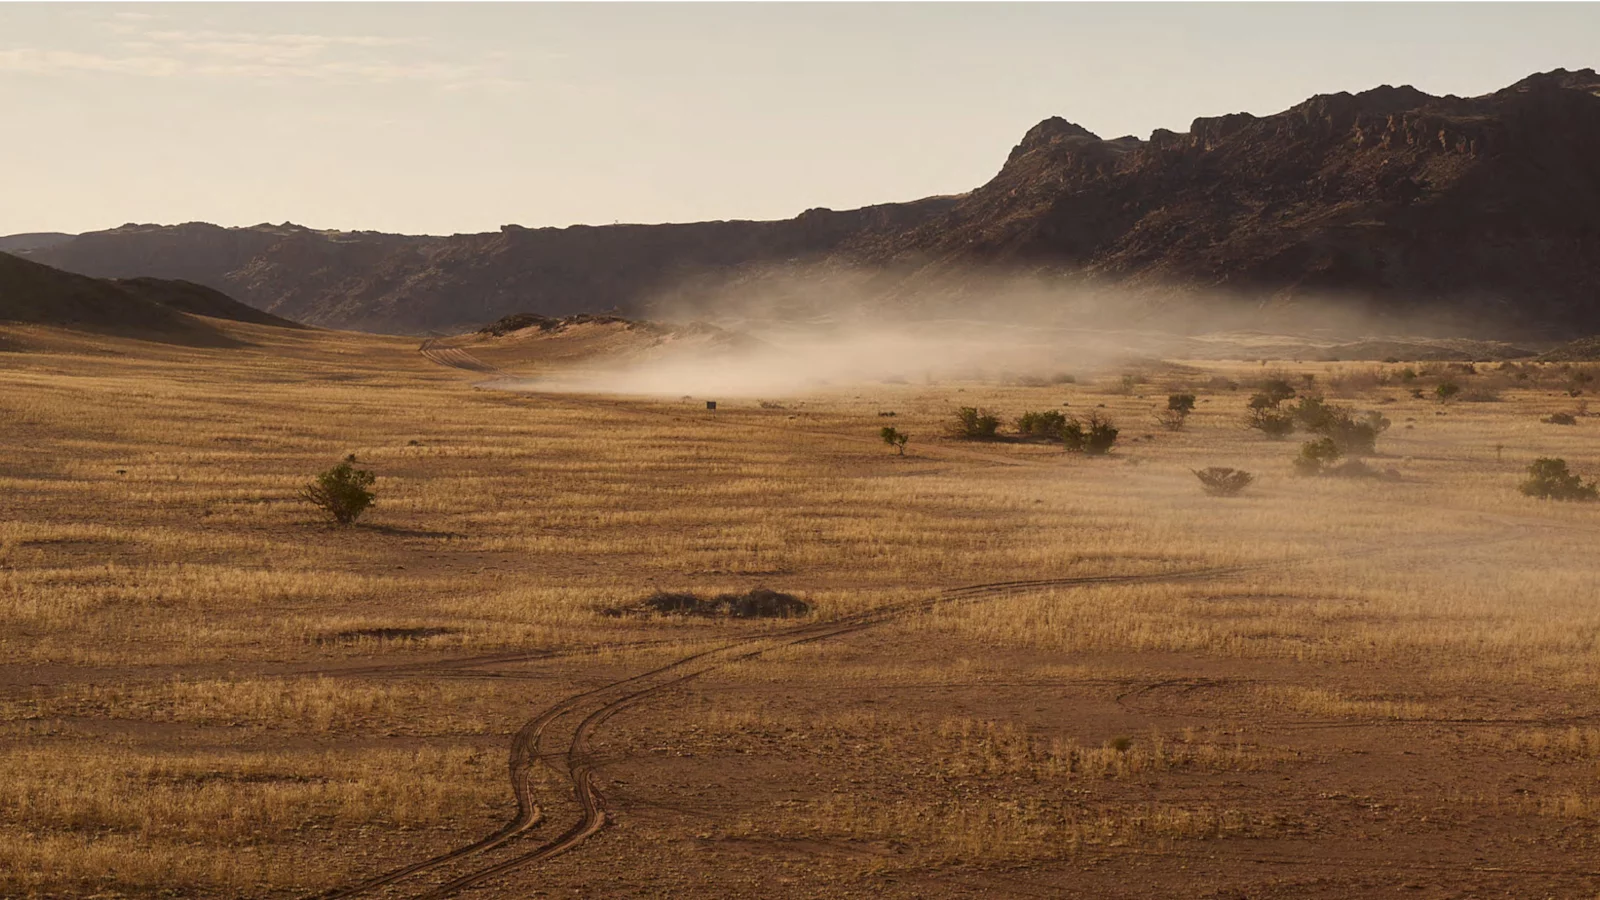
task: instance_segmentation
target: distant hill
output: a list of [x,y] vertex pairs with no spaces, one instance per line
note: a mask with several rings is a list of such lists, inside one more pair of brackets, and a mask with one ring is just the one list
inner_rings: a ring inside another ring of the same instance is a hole
[[1587,362],[1600,361],[1600,334],[1572,341],[1549,350],[1539,356],[1538,361],[1559,362]]
[[912,307],[951,297],[981,314],[992,274],[1023,275],[1040,285],[1110,284],[1162,299],[1221,294],[1245,298],[1262,318],[1280,309],[1329,306],[1391,321],[1423,321],[1460,336],[1564,338],[1600,330],[1600,79],[1593,70],[1556,69],[1480,97],[1432,96],[1408,86],[1320,95],[1272,116],[1237,114],[1194,120],[1188,130],[1106,140],[1061,118],[1048,118],[1027,132],[992,180],[967,194],[839,212],[816,208],[786,221],[525,229],[508,225],[497,233],[435,237],[320,231],[295,226],[129,225],[29,251],[30,258],[93,276],[182,278],[228,292],[263,310],[315,324],[391,332],[462,330],[528,308],[549,315],[649,312],[652,300],[676,286],[728,278],[757,287],[769,270],[868,273],[866,301]]
[[14,253],[27,251],[47,249],[64,243],[73,239],[74,235],[62,233],[43,232],[39,233],[20,234],[5,236],[0,236],[0,252]]
[[186,282],[141,278],[122,280],[98,279],[62,271],[6,253],[0,253],[0,322],[53,325],[98,332],[189,342],[218,342],[223,336],[202,317],[295,328],[304,327],[240,303],[213,289]]
[[267,311],[311,324],[383,332],[463,331],[528,308],[555,316],[620,309],[638,310],[653,294],[693,277],[745,267],[824,259],[859,233],[905,229],[948,207],[954,198],[934,198],[839,212],[815,208],[791,220],[529,229],[506,225],[500,232],[446,237],[418,237],[367,232],[324,232],[289,224],[226,228],[199,222],[175,226],[133,225],[88,234],[28,257],[68,270],[101,277],[151,276],[184,279],[221,289]]

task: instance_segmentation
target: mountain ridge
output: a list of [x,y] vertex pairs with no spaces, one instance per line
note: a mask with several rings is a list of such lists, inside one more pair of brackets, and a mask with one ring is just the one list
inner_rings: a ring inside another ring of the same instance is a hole
[[666,289],[712,275],[759,280],[764,270],[812,265],[829,271],[872,271],[879,294],[909,304],[929,295],[984,291],[981,275],[1005,271],[1069,283],[1083,278],[1172,298],[1188,293],[1227,292],[1271,308],[1334,302],[1380,318],[1436,310],[1456,329],[1555,335],[1600,330],[1600,77],[1591,69],[1555,69],[1478,97],[1433,96],[1407,85],[1317,95],[1271,116],[1240,113],[1194,119],[1187,133],[1156,129],[1147,140],[1129,136],[1106,140],[1062,117],[1047,117],[1027,131],[991,180],[967,193],[842,211],[811,209],[789,220],[527,228],[508,224],[498,232],[438,237],[319,231],[290,225],[227,229],[209,225],[125,226],[28,252],[28,257],[90,275],[178,277],[215,287],[279,315],[328,326],[387,331],[458,329],[530,309],[546,315],[643,311]]

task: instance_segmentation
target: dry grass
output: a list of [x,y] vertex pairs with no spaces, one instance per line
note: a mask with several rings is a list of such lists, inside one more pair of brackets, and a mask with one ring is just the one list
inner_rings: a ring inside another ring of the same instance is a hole
[[[1293,478],[1293,444],[1269,442],[1241,425],[1256,365],[1201,363],[1126,380],[1110,371],[1069,384],[870,385],[783,401],[783,410],[732,400],[711,415],[687,402],[493,393],[420,359],[406,340],[235,327],[257,346],[222,353],[29,331],[37,351],[0,358],[0,765],[0,893],[252,896],[326,887],[351,875],[336,854],[361,830],[429,833],[430,846],[464,838],[503,810],[503,737],[558,696],[772,624],[618,619],[603,614],[660,588],[709,592],[767,586],[802,594],[824,618],[917,598],[957,585],[1028,578],[1164,574],[1246,566],[1215,578],[1063,588],[948,604],[873,632],[891,651],[819,642],[731,664],[706,679],[731,690],[801,684],[831,693],[1009,683],[1083,692],[1118,716],[1194,712],[1231,720],[1426,722],[1555,709],[1600,687],[1592,509],[1535,502],[1514,492],[1521,468],[1535,456],[1564,456],[1579,473],[1600,474],[1592,421],[1550,429],[1538,417],[1575,408],[1582,367],[1419,367],[1336,364],[1285,366],[1283,374],[1395,421],[1378,446],[1400,482]],[[798,721],[738,705],[715,707],[667,732],[621,717],[611,726],[709,751],[779,747],[798,726],[820,759],[876,748],[865,777],[1036,786],[1010,794],[845,795],[745,823],[749,835],[897,840],[914,846],[909,865],[1045,859],[1083,847],[1276,834],[1293,824],[1280,810],[1128,794],[1082,798],[1072,790],[1144,790],[1166,778],[1229,778],[1310,767],[1310,755],[1220,729],[1130,728],[1126,750],[1107,745],[1105,733],[976,715],[821,709]],[[1076,459],[1045,445],[964,446],[936,437],[956,406],[979,405],[1008,415],[1066,404],[1125,423],[1124,440],[1110,459]],[[379,474],[377,505],[360,527],[336,531],[293,498],[302,481],[349,452]],[[508,651],[594,650],[518,672],[529,680],[336,675],[336,668]],[[1541,764],[1592,764],[1600,744],[1586,727],[1525,731],[1501,745]],[[1263,673],[1183,693],[1113,701],[1173,664]],[[1259,473],[1248,496],[1222,501],[1201,494],[1189,470],[1217,463]],[[1202,398],[1182,433],[1140,425],[1178,389]],[[1499,403],[1445,403],[1409,395],[1447,378]],[[1594,818],[1594,800],[1579,789],[1538,809],[1547,818]],[[875,436],[885,409],[913,440],[901,459]],[[950,656],[917,656],[922,645],[961,648]]]

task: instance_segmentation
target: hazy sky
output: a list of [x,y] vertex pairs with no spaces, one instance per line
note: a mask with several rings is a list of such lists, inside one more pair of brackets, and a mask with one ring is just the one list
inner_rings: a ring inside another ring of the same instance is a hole
[[1588,4],[788,4],[284,4],[0,4],[0,170],[6,173],[0,232],[93,230],[128,222],[294,222],[320,227],[439,233],[494,230],[508,221],[528,225],[789,217],[812,205],[839,208],[968,190],[991,178],[1027,127],[1058,114],[1107,137],[1186,127],[1193,118],[1242,111],[1270,114],[1315,94],[1407,83],[1433,93],[1480,94],[1538,71],[1600,64],[1600,6]]

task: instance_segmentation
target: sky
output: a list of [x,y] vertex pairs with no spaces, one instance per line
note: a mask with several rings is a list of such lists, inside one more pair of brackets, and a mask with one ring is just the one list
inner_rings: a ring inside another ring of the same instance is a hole
[[1056,114],[1108,138],[1166,128],[1184,132],[1194,118],[1242,111],[1269,115],[1317,94],[1407,83],[1434,94],[1474,95],[1494,91],[1535,71],[1600,66],[1600,4],[827,3],[823,4],[324,4],[5,4],[0,4],[0,167],[7,176],[0,233],[95,230],[132,222],[299,223],[315,227],[442,234],[552,225],[785,218],[817,205],[837,209],[970,190],[992,177],[1029,126]]

